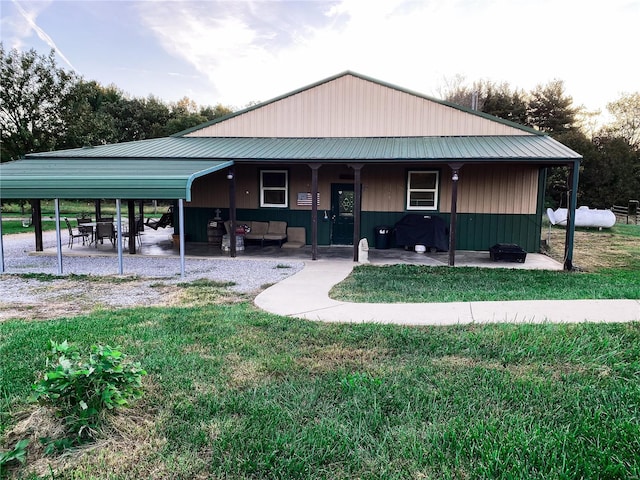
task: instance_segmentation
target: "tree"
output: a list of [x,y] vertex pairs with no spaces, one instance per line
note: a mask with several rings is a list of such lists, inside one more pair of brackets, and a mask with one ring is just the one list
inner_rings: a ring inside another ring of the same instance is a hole
[[573,101],[572,97],[566,95],[564,91],[564,82],[560,80],[554,80],[545,85],[538,85],[534,91],[530,93],[530,99],[528,103],[528,123],[533,126],[544,132],[552,134],[559,134],[571,131],[577,128],[577,122],[576,115],[580,109],[573,107]]
[[97,82],[80,80],[71,90],[66,101],[61,106],[65,129],[60,148],[74,148],[92,145],[99,145],[116,142],[119,137],[116,127],[116,119],[108,111],[108,106],[124,100],[123,93],[114,86],[104,87]]
[[1,162],[18,159],[28,153],[51,150],[59,146],[59,138],[64,129],[64,124],[61,114],[61,106],[78,79],[75,74],[57,67],[53,49],[48,56],[39,55],[32,49],[27,52],[18,52],[15,48],[7,52],[0,42],[0,126],[2,143],[1,152]]
[[527,98],[524,92],[516,90],[512,90],[508,83],[504,82],[500,84],[487,83],[483,97],[485,98],[482,103],[482,111],[489,114],[523,125],[528,125],[527,104]]
[[616,135],[624,139],[633,147],[637,149],[640,148],[640,91],[635,93],[623,94],[619,100],[607,104],[607,108],[614,118],[613,122],[606,130],[611,133],[615,132]]

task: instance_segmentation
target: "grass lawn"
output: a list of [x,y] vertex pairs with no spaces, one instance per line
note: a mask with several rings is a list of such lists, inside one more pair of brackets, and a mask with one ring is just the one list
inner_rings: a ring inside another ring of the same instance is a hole
[[[395,479],[416,478],[639,478],[640,462],[640,324],[502,325],[412,328],[388,325],[343,325],[315,323],[274,316],[256,310],[249,302],[235,302],[207,284],[188,287],[201,302],[207,295],[211,302],[200,307],[144,308],[97,312],[93,315],[42,322],[17,321],[0,322],[0,371],[1,426],[6,448],[20,438],[32,436],[25,467],[8,472],[14,478],[144,478],[286,478],[331,479],[364,478]],[[109,418],[97,443],[64,455],[44,456],[36,438],[47,434],[42,412],[26,402],[30,385],[44,369],[48,339],[71,341],[84,346],[96,342],[117,344],[150,373],[144,378],[145,394],[135,405]]]
[[[30,439],[24,467],[14,463],[0,477],[68,479],[211,478],[220,479],[452,479],[485,478],[507,479],[640,478],[640,323],[543,325],[509,324],[424,327],[366,324],[325,324],[280,317],[257,310],[248,299],[225,290],[225,285],[203,281],[179,285],[184,291],[179,305],[96,311],[87,315],[41,321],[25,318],[0,322],[0,448],[11,449],[19,439]],[[31,384],[44,373],[49,340],[67,340],[85,348],[96,343],[116,345],[146,370],[143,397],[130,407],[107,415],[94,443],[60,454],[46,455],[38,439],[52,436],[60,422],[46,410],[28,402]],[[512,292],[547,290],[546,299],[554,292],[608,295],[613,290],[637,299],[640,249],[636,227],[603,233],[577,232],[576,259],[589,266],[586,273],[456,269],[411,273],[411,267],[401,266],[393,273],[397,282],[428,280],[409,289],[373,275],[386,270],[357,269],[356,273],[383,295],[409,301],[410,290],[420,290],[437,280],[439,295],[460,298],[468,291],[494,299]],[[114,279],[82,277],[76,281],[97,282],[106,289]],[[46,283],[54,289],[57,278]]]
[[[418,302],[490,301],[555,299],[640,299],[640,225],[617,225],[614,229],[603,231],[582,229],[576,232],[575,255],[575,264],[587,270],[583,272],[543,271],[521,270],[505,268],[489,269],[466,267],[433,267],[409,265],[379,266],[364,265],[356,267],[350,276],[331,290],[330,296],[341,301],[383,303]],[[564,229],[553,229],[552,256],[563,246]]]

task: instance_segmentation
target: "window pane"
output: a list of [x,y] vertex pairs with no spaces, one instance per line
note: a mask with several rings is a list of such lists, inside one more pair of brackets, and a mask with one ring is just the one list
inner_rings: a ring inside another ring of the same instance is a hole
[[433,207],[435,204],[435,199],[434,192],[410,192],[410,200],[409,205],[412,207]]
[[263,187],[267,188],[270,187],[276,187],[285,188],[286,184],[286,174],[283,172],[262,172],[263,178],[262,177],[263,183]]
[[437,175],[433,172],[412,172],[410,178],[410,189],[436,189],[436,179]]
[[279,205],[285,205],[285,190],[264,190],[263,194],[264,196],[264,204]]

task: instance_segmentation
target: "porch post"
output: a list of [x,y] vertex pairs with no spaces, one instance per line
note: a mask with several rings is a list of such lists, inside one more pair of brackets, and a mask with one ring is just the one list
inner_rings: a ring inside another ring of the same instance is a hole
[[564,269],[569,271],[573,270],[573,251],[575,232],[575,214],[577,202],[577,194],[579,171],[579,161],[574,161],[570,168],[569,177],[570,189],[569,193],[566,230],[565,237],[565,254]]
[[184,224],[185,226],[184,217],[184,201],[181,197],[178,201],[178,212],[179,216],[178,220],[180,233],[179,231],[180,240],[179,238],[180,260],[180,273],[181,279],[185,279],[185,237]]
[[457,215],[457,205],[459,170],[464,165],[461,163],[454,163],[449,165],[452,171],[451,213],[450,216],[449,239],[449,266],[455,266],[456,237]]
[[98,220],[102,217],[101,210],[101,201],[102,200],[99,199],[95,200],[95,209],[96,221],[100,221]]
[[128,240],[129,254],[136,254],[136,246],[135,242],[136,238],[136,235],[134,235],[136,227],[135,216],[135,200],[128,200],[127,206],[128,208],[128,227],[129,233]]
[[354,230],[353,235],[354,239],[353,252],[353,262],[359,262],[359,252],[358,248],[360,239],[361,229],[361,170],[364,164],[359,163],[357,164],[350,164],[349,166],[354,169]]
[[318,200],[318,171],[322,164],[308,164],[312,171],[311,193],[312,199],[311,222],[312,250],[312,260],[317,260],[318,246],[318,224],[317,220]]
[[41,199],[31,199],[30,203],[32,207],[32,222],[34,226],[35,238],[35,250],[40,252],[43,251],[43,232],[42,228],[41,205]]
[[236,184],[234,168],[232,167],[228,169],[227,178],[229,181],[229,203],[230,225],[229,239],[230,241],[230,257],[236,257]]
[[55,217],[56,235],[57,257],[57,271],[58,275],[62,275],[63,273],[61,242],[60,219],[60,213],[59,200],[57,197],[54,201]]
[[121,199],[116,199],[116,237],[118,260],[118,269],[119,275],[123,275],[123,258],[122,235],[122,227],[121,223],[122,219],[121,210]]

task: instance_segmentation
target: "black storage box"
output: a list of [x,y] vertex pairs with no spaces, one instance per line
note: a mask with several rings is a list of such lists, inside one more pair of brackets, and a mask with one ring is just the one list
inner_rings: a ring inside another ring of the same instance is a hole
[[526,258],[526,252],[519,246],[515,244],[508,244],[498,243],[491,247],[490,248],[490,258],[494,261],[507,261],[524,263]]

